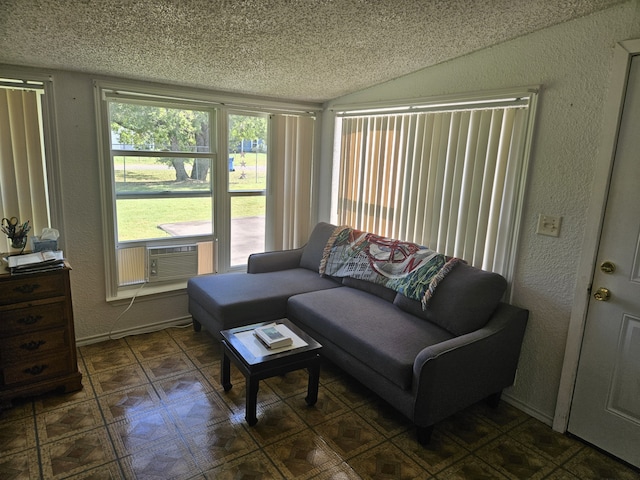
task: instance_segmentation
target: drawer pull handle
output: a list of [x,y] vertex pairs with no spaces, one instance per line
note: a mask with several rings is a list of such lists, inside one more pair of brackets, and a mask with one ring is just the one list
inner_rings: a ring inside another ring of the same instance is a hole
[[31,325],[36,323],[43,318],[42,317],[41,315],[34,315],[30,314],[25,317],[18,319],[18,323],[21,323],[27,325]]
[[32,367],[25,369],[24,372],[35,376],[41,374],[47,367],[47,365],[36,365]]
[[38,348],[46,343],[46,341],[42,340],[38,340],[40,341],[30,341],[29,343],[25,343],[20,346],[20,348],[30,351],[37,350]]
[[14,290],[20,293],[25,294],[32,293],[39,288],[40,288],[40,284],[25,284],[14,288]]

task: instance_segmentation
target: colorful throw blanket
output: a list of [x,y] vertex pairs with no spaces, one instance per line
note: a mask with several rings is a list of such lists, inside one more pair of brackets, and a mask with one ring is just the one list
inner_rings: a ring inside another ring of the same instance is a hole
[[320,274],[341,277],[351,277],[382,285],[413,299],[421,301],[424,310],[439,283],[461,259],[451,258],[414,243],[400,241],[364,232],[345,226],[336,228],[326,245],[320,265]]

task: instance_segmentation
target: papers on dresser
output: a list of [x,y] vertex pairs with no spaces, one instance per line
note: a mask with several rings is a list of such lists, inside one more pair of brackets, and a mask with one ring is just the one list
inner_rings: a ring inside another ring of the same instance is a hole
[[44,251],[27,254],[15,255],[6,258],[11,274],[25,274],[59,269],[64,267],[64,256],[62,251]]

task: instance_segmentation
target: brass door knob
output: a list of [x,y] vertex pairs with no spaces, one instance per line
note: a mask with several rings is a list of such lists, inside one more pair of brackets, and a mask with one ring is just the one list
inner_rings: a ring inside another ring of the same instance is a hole
[[611,293],[609,289],[601,287],[594,294],[594,298],[599,301],[607,301],[611,298]]

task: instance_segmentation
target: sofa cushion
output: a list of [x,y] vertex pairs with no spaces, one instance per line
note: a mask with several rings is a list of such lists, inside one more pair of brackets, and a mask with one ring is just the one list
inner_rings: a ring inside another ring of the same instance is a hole
[[300,268],[255,274],[233,273],[206,275],[191,278],[186,286],[190,301],[196,302],[219,321],[224,328],[285,317],[286,313],[287,299],[294,294],[342,286],[330,278],[319,277],[318,273]]
[[394,304],[403,310],[435,323],[452,333],[456,335],[462,335],[481,328],[486,324],[502,297],[506,289],[507,282],[501,275],[476,268],[464,263],[458,263],[437,287],[425,310],[423,310],[420,302],[406,297],[400,294],[395,297]]
[[360,279],[349,277],[343,277],[342,280],[343,285],[364,291],[382,298],[390,302],[393,302],[396,296],[396,292],[393,290],[382,285]]
[[320,335],[329,339],[341,349],[364,362],[381,375],[404,390],[410,389],[412,385],[414,360],[420,351],[426,347],[453,338],[452,334],[434,324],[425,321],[399,309],[390,302],[360,290],[346,287],[336,289],[312,292],[293,296],[288,301],[288,318],[310,333],[316,332]]
[[319,272],[319,268],[323,255],[324,249],[336,226],[325,222],[321,222],[317,224],[312,232],[306,245],[300,261],[300,267]]

